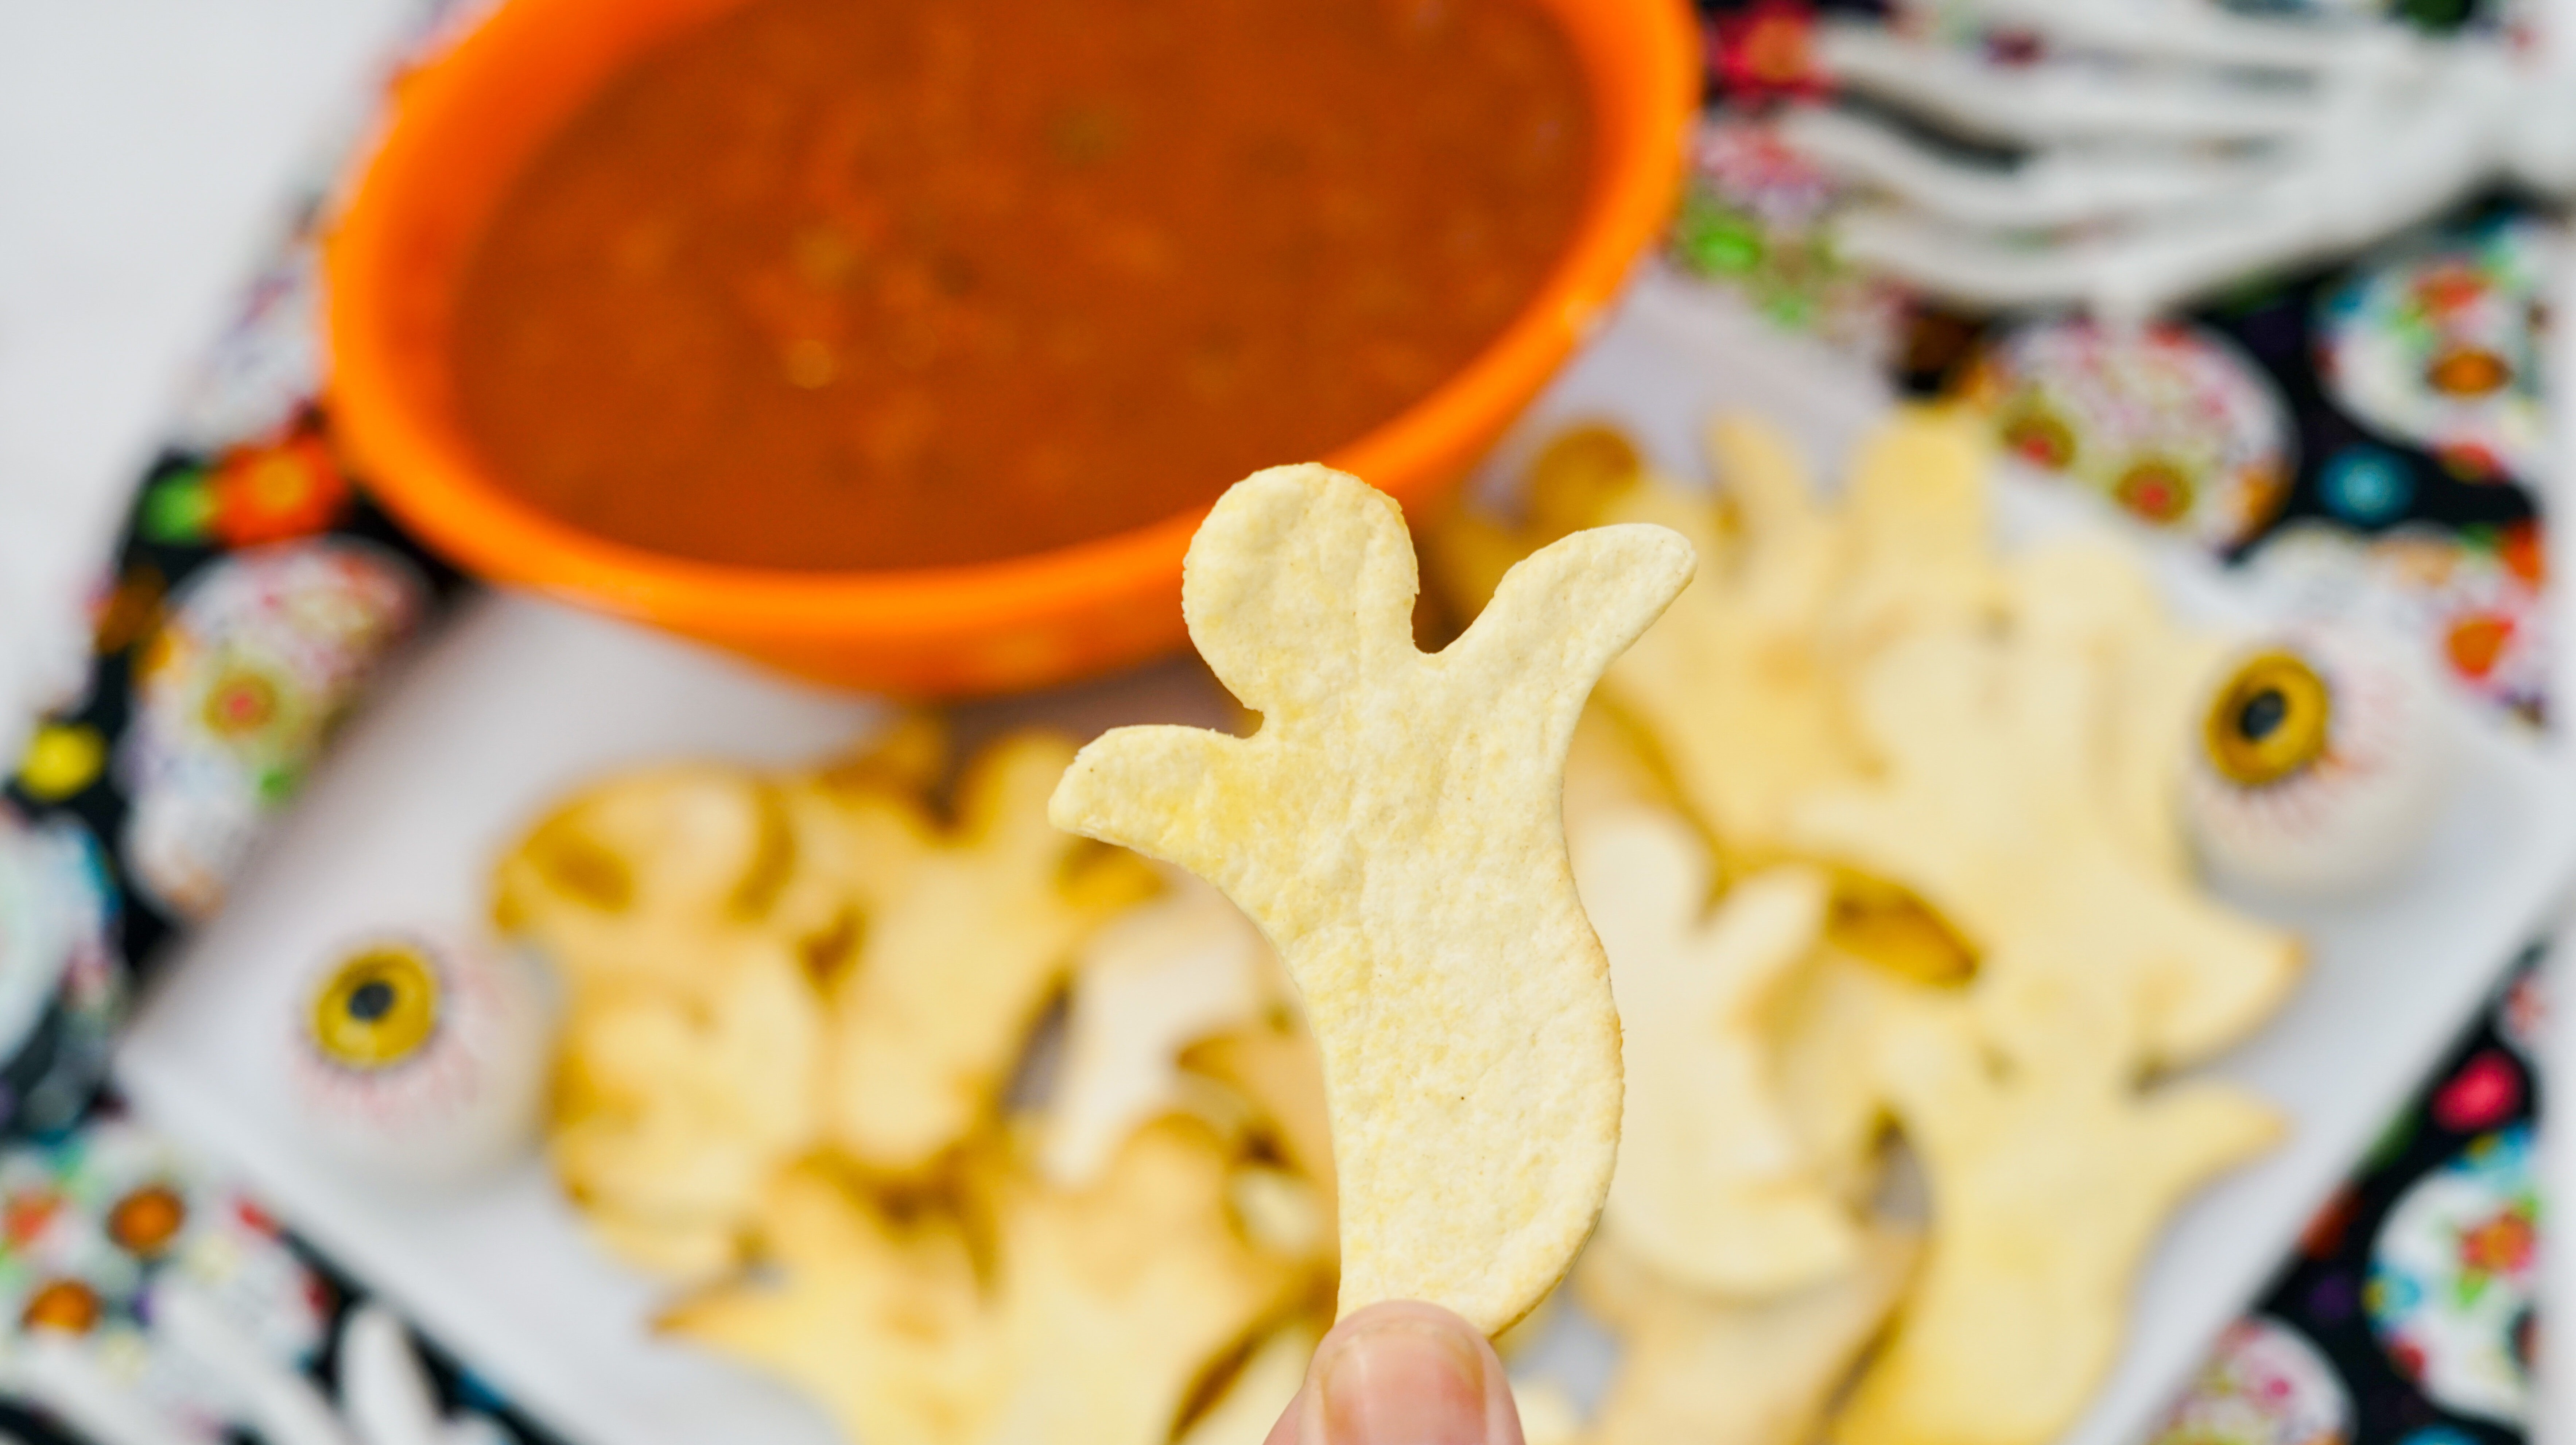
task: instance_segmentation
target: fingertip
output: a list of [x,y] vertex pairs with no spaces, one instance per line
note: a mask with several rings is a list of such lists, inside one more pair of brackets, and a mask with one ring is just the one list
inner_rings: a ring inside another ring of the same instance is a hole
[[1319,1345],[1303,1388],[1265,1445],[1524,1445],[1502,1362],[1485,1337],[1453,1312],[1419,1301],[1390,1301],[1368,1306],[1341,1320]]

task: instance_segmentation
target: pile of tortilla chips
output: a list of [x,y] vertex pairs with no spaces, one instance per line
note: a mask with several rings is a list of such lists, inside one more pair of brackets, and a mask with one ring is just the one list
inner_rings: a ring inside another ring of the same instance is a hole
[[[1329,1314],[1333,1277],[1331,1154],[1313,1045],[1258,934],[1205,886],[1049,827],[1045,805],[1074,748],[1042,732],[1002,738],[965,765],[946,809],[931,803],[945,752],[936,726],[917,718],[895,728],[866,756],[816,773],[783,777],[713,766],[662,767],[608,780],[562,804],[497,869],[496,919],[556,963],[570,993],[549,1148],[560,1181],[603,1246],[675,1284],[664,1328],[797,1384],[866,1445],[1092,1442],[1257,1441],[1284,1405]],[[1044,1107],[1016,1107],[1013,1088],[1042,1017],[1059,998],[1069,1003]]]
[[[2276,1138],[2273,1112],[2230,1088],[2164,1078],[2244,1037],[2281,1004],[2300,971],[2295,939],[2227,910],[2198,887],[2179,828],[2181,770],[2226,644],[2176,627],[2132,557],[2107,541],[2046,543],[2003,559],[1991,549],[1983,457],[1967,422],[1913,411],[1862,443],[1839,497],[1819,496],[1780,437],[1741,419],[1710,427],[1711,490],[1660,478],[1615,430],[1577,427],[1538,455],[1516,528],[1465,516],[1435,537],[1434,570],[1456,614],[1470,617],[1511,560],[1568,529],[1653,521],[1688,535],[1701,555],[1696,580],[1604,678],[1568,769],[1566,819],[1583,901],[1604,941],[1625,1033],[1626,1099],[1618,1173],[1575,1292],[1624,1343],[1618,1372],[1579,1437],[1599,1442],[1799,1442],[1821,1435],[1847,1445],[2038,1445],[2070,1426],[2115,1356],[2133,1274],[2164,1220],[2192,1189]],[[1892,1134],[1929,1206],[1891,1207]]]
[[[2226,1088],[2169,1077],[2257,1028],[2296,981],[2296,941],[2216,904],[2198,887],[2177,825],[2177,778],[2223,644],[2175,627],[2128,555],[2098,543],[1993,553],[1974,431],[1936,414],[1905,414],[1862,448],[1837,499],[1813,493],[1783,442],[1744,421],[1712,428],[1713,491],[1659,478],[1614,430],[1579,427],[1540,454],[1515,526],[1461,516],[1429,540],[1433,579],[1456,622],[1474,617],[1511,563],[1568,532],[1621,521],[1662,523],[1696,546],[1698,577],[1604,678],[1569,759],[1563,811],[1584,905],[1605,948],[1624,1029],[1625,1109],[1610,1199],[1570,1292],[1623,1346],[1601,1399],[1528,1395],[1531,1440],[1713,1445],[2038,1445],[2070,1425],[2115,1354],[2134,1271],[2163,1221],[2192,1188],[2275,1138],[2272,1112]],[[937,725],[912,718],[853,761],[792,777],[700,765],[630,773],[565,802],[501,863],[496,917],[556,962],[572,995],[550,1145],[558,1177],[603,1246],[674,1283],[666,1329],[798,1384],[863,1445],[1255,1445],[1293,1393],[1330,1313],[1336,1275],[1333,1159],[1315,1047],[1275,960],[1244,918],[1205,884],[1047,826],[1047,799],[1074,750],[1064,738],[1012,735],[951,772]]]

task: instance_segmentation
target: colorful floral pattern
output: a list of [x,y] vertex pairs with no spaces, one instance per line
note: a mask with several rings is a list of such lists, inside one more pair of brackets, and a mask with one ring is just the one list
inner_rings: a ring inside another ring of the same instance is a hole
[[240,1337],[283,1365],[305,1365],[321,1348],[333,1300],[323,1281],[287,1245],[278,1226],[254,1202],[164,1139],[127,1119],[109,1114],[63,1142],[0,1150],[0,1329],[7,1338],[40,1330],[75,1337],[107,1379],[181,1440],[216,1442],[236,1423],[237,1384],[152,1333],[152,1304],[156,1291],[182,1286],[213,1302]]
[[1823,95],[1830,86],[1815,54],[1814,42],[1817,17],[1814,8],[1797,0],[1757,0],[1752,4],[1711,17],[1705,28],[1708,68],[1722,92],[1732,101],[1753,104],[1784,98],[1813,98]]
[[308,422],[278,435],[227,449],[211,466],[184,470],[156,481],[144,494],[138,521],[142,531],[157,542],[184,544],[218,543],[235,549],[307,536],[325,530],[346,508],[352,491],[327,440]]
[[1693,143],[1691,174],[1667,241],[1667,254],[1682,272],[1732,289],[1774,324],[1876,356],[1889,344],[1896,315],[1896,292],[1887,284],[1840,261],[1826,238],[1825,222],[1841,195],[1832,181],[1780,140],[1774,128],[1762,118],[1720,114],[1704,122]]
[[2313,1343],[2292,1326],[2259,1314],[2231,1326],[2220,1342],[2197,1387],[2176,1404],[2154,1436],[2154,1445],[2343,1445],[2352,1439],[2352,1403],[2332,1365]]
[[2528,1125],[2517,1125],[2475,1138],[2451,1163],[2414,1183],[2380,1227],[2364,1297],[2374,1329],[2391,1360],[2437,1404],[2458,1414],[2514,1425],[2524,1424],[2530,1397],[2530,1332],[2535,1292],[2539,1209]]
[[315,396],[312,296],[314,238],[307,229],[291,236],[182,402],[170,445],[144,473],[114,564],[94,594],[94,658],[86,678],[52,703],[0,791],[9,828],[84,841],[84,889],[55,890],[112,920],[103,947],[76,952],[60,1001],[0,1068],[0,1134],[60,1132],[104,1074],[105,1036],[136,971],[149,969],[164,939],[218,904],[225,884],[389,650],[420,630],[455,592],[460,579],[393,526],[351,483]]
[[2293,441],[2286,410],[2269,380],[2226,339],[2186,322],[2120,329],[2075,319],[2038,321],[2012,329],[1990,347],[1968,381],[1967,396],[1992,419],[1999,444],[2025,464],[2079,483],[2144,523],[2187,535],[2218,551],[2247,541],[2279,511],[2288,489]]
[[[2518,966],[2415,1104],[2400,1114],[2347,1185],[2318,1213],[2249,1324],[2293,1330],[2331,1370],[2350,1406],[2349,1440],[2485,1445],[2518,1439],[2526,1409],[2538,1209],[2530,1150],[2540,1085],[2512,1041],[2536,1038],[2545,1027],[2545,977],[2536,953]],[[2241,1324],[2171,1419],[2174,1425],[2237,1418],[2245,1371],[2235,1355]],[[2158,1445],[2210,1445],[2243,1437],[2168,1429]]]
[[2255,556],[2247,577],[2266,605],[2293,615],[2366,622],[2421,639],[2430,656],[2472,696],[2536,721],[2544,703],[2549,648],[2543,555],[2534,523],[2450,529],[2415,523],[2370,537],[2310,520],[2277,532]]
[[2316,366],[2331,396],[2352,415],[2426,450],[2462,479],[2536,478],[2546,463],[2547,417],[2541,364],[2546,274],[2557,233],[2535,221],[2503,217],[2474,227],[2394,247],[2322,298]]
[[379,661],[417,625],[427,601],[427,585],[410,563],[364,541],[328,540],[271,546],[232,554],[199,574],[171,598],[166,619],[134,666],[135,716],[118,762],[134,806],[123,847],[134,881],[170,912],[195,919],[211,913],[263,822],[289,798],[332,724],[346,711]]
[[2522,1102],[2523,1078],[2521,1071],[2496,1050],[2485,1050],[2474,1056],[2433,1095],[2430,1106],[2431,1119],[2442,1128],[2456,1132],[2471,1132],[2497,1126],[2516,1114]]

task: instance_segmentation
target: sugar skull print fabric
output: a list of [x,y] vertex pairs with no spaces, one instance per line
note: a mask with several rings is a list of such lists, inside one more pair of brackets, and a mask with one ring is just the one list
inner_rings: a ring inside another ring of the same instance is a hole
[[2548,428],[2541,358],[2546,329],[2546,284],[2559,239],[2557,229],[2527,218],[2509,217],[2400,245],[2376,257],[2323,295],[2316,366],[2333,400],[2356,417],[2432,454],[2458,475],[2468,479],[2538,478],[2547,466]]
[[1969,397],[1991,414],[2001,446],[2020,462],[2080,484],[2143,523],[2183,534],[2215,550],[2226,551],[2248,540],[2278,513],[2289,485],[2294,445],[2286,407],[2270,381],[2226,338],[2184,322],[2134,328],[2105,326],[2086,319],[2054,319],[2015,326],[1993,345],[1969,382]]
[[425,582],[411,565],[387,550],[361,541],[323,540],[257,548],[231,555],[196,575],[170,600],[167,619],[134,664],[134,724],[125,739],[119,764],[134,808],[124,835],[124,855],[134,884],[174,916],[201,918],[212,912],[263,823],[290,798],[322,740],[384,657],[418,625],[428,600]]

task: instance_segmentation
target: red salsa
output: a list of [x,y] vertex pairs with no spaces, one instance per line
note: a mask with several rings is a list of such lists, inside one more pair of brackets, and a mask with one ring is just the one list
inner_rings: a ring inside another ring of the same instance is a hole
[[1251,469],[1318,457],[1396,416],[1496,338],[1564,250],[1586,190],[1592,144],[1581,74],[1567,40],[1533,0],[752,0],[647,54],[588,103],[516,180],[467,268],[454,328],[453,373],[468,432],[496,474],[533,504],[587,531],[661,553],[752,567],[858,569],[963,563],[1029,553],[1138,526],[1205,503]]

